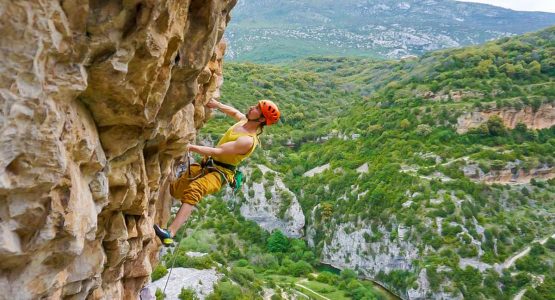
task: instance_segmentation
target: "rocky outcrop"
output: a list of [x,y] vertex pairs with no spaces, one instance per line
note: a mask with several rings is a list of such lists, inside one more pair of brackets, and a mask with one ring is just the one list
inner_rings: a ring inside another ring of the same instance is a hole
[[417,94],[417,95],[429,100],[436,101],[445,101],[452,100],[456,102],[459,102],[465,99],[472,99],[470,98],[478,99],[482,99],[485,95],[482,93],[477,91],[457,90],[451,90],[447,92],[441,92],[435,93],[431,91],[424,92],[423,94]]
[[[348,223],[344,224],[340,224],[333,230],[332,237],[329,243],[325,243],[322,252],[322,262],[341,268],[349,268],[359,270],[369,277],[375,277],[380,270],[388,273],[393,270],[412,270],[412,261],[418,257],[418,251],[416,246],[405,240],[405,235],[410,235],[410,228],[406,228],[400,225],[396,230],[398,237],[390,239],[390,232],[383,228],[378,228],[381,238],[377,241],[373,242],[371,238],[374,234],[369,226],[358,226]],[[353,229],[357,226],[362,229]]]
[[[417,267],[412,264],[419,256],[418,247],[409,240],[413,229],[400,225],[393,227],[394,235],[383,226],[377,227],[374,233],[369,224],[347,222],[331,226],[327,225],[317,230],[312,223],[307,228],[307,240],[310,247],[315,247],[315,238],[318,230],[324,230],[327,237],[323,242],[323,248],[320,262],[341,269],[349,268],[357,271],[366,278],[375,278],[379,272],[387,273],[396,270],[414,271]],[[425,286],[428,278],[424,275],[419,278],[419,286]],[[316,206],[312,214],[312,220],[320,206]],[[327,220],[324,224],[334,224],[335,220]],[[423,291],[413,291],[414,295]],[[379,238],[373,237],[379,234]],[[410,299],[418,299],[417,296]],[[383,282],[379,284],[386,286]]]
[[314,168],[308,171],[303,174],[304,177],[312,177],[325,171],[329,169],[331,165],[328,162],[327,164],[317,167]]
[[525,107],[519,110],[512,108],[504,108],[470,112],[463,115],[458,118],[457,133],[466,133],[469,129],[478,127],[485,122],[492,116],[498,116],[502,119],[505,126],[511,129],[515,128],[518,123],[523,123],[530,129],[540,129],[549,128],[555,125],[555,108],[554,104],[542,104],[536,111],[531,107]]
[[224,275],[217,272],[215,268],[201,270],[190,268],[181,268],[177,267],[172,270],[172,274],[166,274],[165,276],[150,284],[143,290],[143,294],[149,295],[155,300],[154,296],[157,289],[163,291],[165,286],[166,299],[179,299],[182,288],[193,290],[199,299],[204,299],[214,291],[214,286]]
[[[264,229],[270,232],[277,229],[281,231],[288,237],[301,238],[304,234],[305,217],[295,194],[288,189],[283,182],[278,173],[263,165],[257,165],[257,168],[261,170],[263,174],[272,174],[273,178],[269,179],[264,178],[259,182],[251,182],[250,178],[253,170],[245,170],[248,182],[243,185],[242,190],[245,201],[241,203],[240,212],[246,219],[255,221]],[[237,196],[234,197],[229,194],[226,196],[229,202],[233,197],[237,201]]]
[[547,180],[555,177],[555,171],[553,167],[547,165],[543,165],[539,167],[526,170],[520,167],[520,161],[515,162],[509,162],[503,169],[497,170],[491,170],[486,173],[476,164],[468,164],[461,168],[466,177],[489,184],[525,184],[530,183],[532,179],[539,180],[537,179]]
[[[311,223],[307,227],[307,242],[311,247],[318,246],[315,244],[317,235],[326,237],[317,243],[323,246],[320,261],[339,269],[351,269],[356,271],[361,275],[400,295],[404,299],[462,299],[461,293],[453,289],[452,283],[445,281],[441,283],[439,291],[432,291],[427,273],[427,269],[415,263],[423,257],[435,252],[433,248],[427,245],[423,249],[416,244],[418,234],[415,227],[408,227],[401,224],[392,224],[391,229],[381,225],[373,226],[363,221],[341,223],[333,219],[327,219],[318,224]],[[398,290],[384,282],[375,281],[378,274],[383,273],[387,274],[393,271],[407,271],[417,275],[415,284],[405,291]],[[310,220],[314,220],[322,206],[318,204],[312,211]],[[426,226],[432,226],[432,220],[425,220]],[[453,194],[451,196],[456,199]]]
[[2,105],[0,113],[0,288],[3,299],[85,299],[135,299],[149,277],[158,246],[151,229],[153,222],[164,222],[169,216],[170,199],[164,191],[173,163],[208,117],[203,107],[209,98],[219,96],[218,89],[222,82],[221,66],[225,45],[219,43],[236,0],[90,1],[66,0],[62,1],[6,1],[0,5],[2,24],[0,28],[0,97]]

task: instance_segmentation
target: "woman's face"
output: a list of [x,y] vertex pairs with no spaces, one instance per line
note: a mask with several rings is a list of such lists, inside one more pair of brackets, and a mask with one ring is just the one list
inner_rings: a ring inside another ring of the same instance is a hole
[[246,115],[247,119],[251,120],[255,120],[260,118],[261,116],[262,118],[262,113],[258,104],[256,105],[250,106]]

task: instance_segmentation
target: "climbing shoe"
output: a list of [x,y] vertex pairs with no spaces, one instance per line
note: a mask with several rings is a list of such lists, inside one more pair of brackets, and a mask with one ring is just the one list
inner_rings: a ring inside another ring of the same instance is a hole
[[163,229],[158,226],[155,223],[153,227],[157,236],[161,241],[164,246],[169,246],[173,245],[173,238],[172,238],[170,233],[167,229]]

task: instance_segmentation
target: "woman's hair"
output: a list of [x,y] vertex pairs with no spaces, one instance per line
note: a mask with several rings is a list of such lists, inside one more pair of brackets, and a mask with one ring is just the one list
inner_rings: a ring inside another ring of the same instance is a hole
[[267,125],[265,124],[267,123],[264,122],[260,123],[257,129],[256,137],[258,141],[259,146],[261,143],[260,138],[259,136],[263,133],[264,127]]
[[260,123],[257,129],[257,137],[263,133],[264,127],[267,125],[265,124],[267,123],[263,122],[261,123]]

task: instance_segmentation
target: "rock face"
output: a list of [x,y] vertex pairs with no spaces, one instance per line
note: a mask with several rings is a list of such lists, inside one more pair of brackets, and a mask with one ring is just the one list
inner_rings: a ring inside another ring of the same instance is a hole
[[166,184],[174,162],[208,117],[203,105],[212,97],[218,97],[222,78],[222,58],[226,47],[220,41],[236,0],[135,0],[129,1],[101,0],[66,0],[62,1],[3,1],[0,5],[0,56],[0,97],[2,105],[0,112],[0,287],[3,299],[86,299],[136,299],[141,288],[148,280],[158,245],[151,230],[153,222],[165,222],[169,216],[170,199],[166,192]]
[[[214,269],[205,269],[201,270],[189,268],[173,268],[171,276],[167,274],[163,277],[152,283],[147,286],[149,296],[150,295],[155,295],[156,290],[159,289],[163,291],[167,281],[168,283],[165,293],[167,298],[165,299],[177,299],[180,293],[182,288],[193,290],[199,299],[204,299],[215,290],[213,287],[224,275],[219,273]],[[168,276],[171,277],[168,282]]]
[[[351,231],[353,224],[341,224],[334,230],[335,232],[330,243],[325,243],[322,253],[323,258],[323,262],[344,268],[360,269],[370,277],[374,277],[378,271],[383,271],[387,273],[392,270],[409,270],[412,268],[411,261],[417,258],[418,253],[416,247],[406,242],[403,243],[398,241],[392,242],[389,241],[389,233],[383,228],[378,229],[384,234],[383,239],[378,242],[365,241],[364,235],[373,236],[369,226],[364,226],[359,230]],[[381,252],[382,249],[387,249],[387,252]],[[399,238],[402,242],[404,236]]]
[[502,119],[505,126],[512,129],[519,123],[523,123],[530,129],[540,129],[549,128],[555,125],[555,104],[543,104],[536,112],[530,107],[526,107],[520,110],[512,109],[514,108],[506,109],[505,108],[471,112],[458,117],[457,133],[465,133],[471,128],[479,127],[483,123],[493,116],[498,116]]
[[[301,238],[304,234],[305,217],[295,194],[290,191],[285,185],[279,176],[279,174],[263,165],[256,165],[265,174],[272,174],[273,178],[269,179],[263,178],[261,182],[251,182],[251,179],[243,185],[242,190],[245,200],[241,205],[240,209],[241,215],[247,219],[255,221],[261,227],[270,232],[278,228],[282,232],[289,237]],[[246,169],[247,178],[251,177],[252,171]],[[229,194],[226,196],[228,200],[232,198]]]
[[[325,243],[322,252],[322,262],[341,269],[348,268],[361,271],[366,277],[375,278],[378,272],[381,271],[388,273],[393,270],[412,270],[412,261],[418,258],[418,250],[416,246],[404,238],[411,234],[410,229],[399,225],[396,231],[399,235],[395,238],[391,238],[391,233],[385,228],[381,227],[377,229],[382,236],[379,240],[372,241],[371,238],[374,234],[371,229],[371,226],[364,224],[343,223],[338,225],[330,232],[331,236],[330,241]],[[316,233],[309,227],[308,232],[309,244],[313,244],[311,234]]]
[[465,176],[471,179],[489,184],[521,184],[530,183],[532,179],[547,179],[555,178],[555,171],[553,167],[545,165],[529,170],[525,170],[519,167],[520,163],[509,162],[502,170],[492,170],[486,173],[483,172],[477,164],[470,164],[463,167],[460,169],[464,172]]

